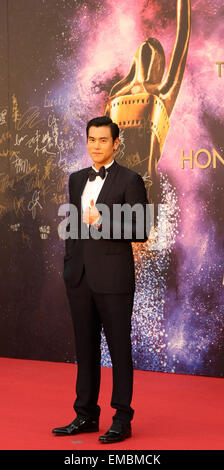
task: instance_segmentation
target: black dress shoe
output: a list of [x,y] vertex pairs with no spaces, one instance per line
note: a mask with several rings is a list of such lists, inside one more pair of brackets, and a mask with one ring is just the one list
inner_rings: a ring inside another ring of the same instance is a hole
[[57,435],[74,435],[80,433],[90,432],[94,432],[99,431],[99,423],[97,420],[93,420],[92,418],[77,416],[69,425],[62,427],[54,428],[51,432]]
[[110,443],[122,441],[127,438],[132,436],[132,432],[130,422],[128,425],[124,425],[123,423],[115,421],[107,432],[103,435],[99,437],[99,441],[102,443]]

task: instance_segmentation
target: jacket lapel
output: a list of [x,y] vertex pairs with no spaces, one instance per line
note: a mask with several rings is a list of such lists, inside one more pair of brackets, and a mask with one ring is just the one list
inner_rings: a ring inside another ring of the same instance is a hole
[[78,207],[79,215],[81,212],[81,197],[85,186],[88,179],[88,177],[89,171],[91,167],[87,167],[83,172],[81,175],[78,185],[77,189]]
[[119,169],[119,167],[118,163],[114,160],[114,162],[111,166],[110,170],[107,175],[105,181],[99,194],[95,204],[100,203],[106,203],[106,198],[110,191],[112,191],[113,185],[113,183]]

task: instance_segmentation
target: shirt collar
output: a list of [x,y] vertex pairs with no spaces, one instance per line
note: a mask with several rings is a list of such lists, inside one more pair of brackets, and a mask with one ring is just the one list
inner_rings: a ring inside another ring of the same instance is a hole
[[[114,161],[114,160],[113,158],[112,162],[108,163],[110,164],[104,165],[105,166],[105,170],[106,169],[112,165]],[[96,172],[98,171],[94,166],[93,164],[92,167]]]

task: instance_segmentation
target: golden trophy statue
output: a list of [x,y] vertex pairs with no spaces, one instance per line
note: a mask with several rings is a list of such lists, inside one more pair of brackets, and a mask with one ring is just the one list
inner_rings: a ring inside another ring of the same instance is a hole
[[169,66],[165,78],[163,78],[165,67],[165,56],[163,48],[159,41],[154,38],[149,38],[139,46],[134,57],[130,71],[127,76],[113,86],[110,92],[105,112],[123,131],[120,150],[116,158],[119,163],[131,168],[143,176],[148,192],[149,203],[158,203],[160,199],[160,190],[159,179],[157,175],[157,164],[160,159],[170,124],[170,116],[179,92],[185,68],[190,35],[191,19],[191,5],[190,0],[177,0],[177,29],[176,38]]

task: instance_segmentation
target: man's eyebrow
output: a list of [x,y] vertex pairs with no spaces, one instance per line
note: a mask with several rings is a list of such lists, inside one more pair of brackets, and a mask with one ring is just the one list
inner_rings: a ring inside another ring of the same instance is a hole
[[[100,139],[108,139],[110,137],[105,137],[107,136],[103,137],[98,138]],[[94,139],[96,138],[92,136],[91,136],[88,137]]]

